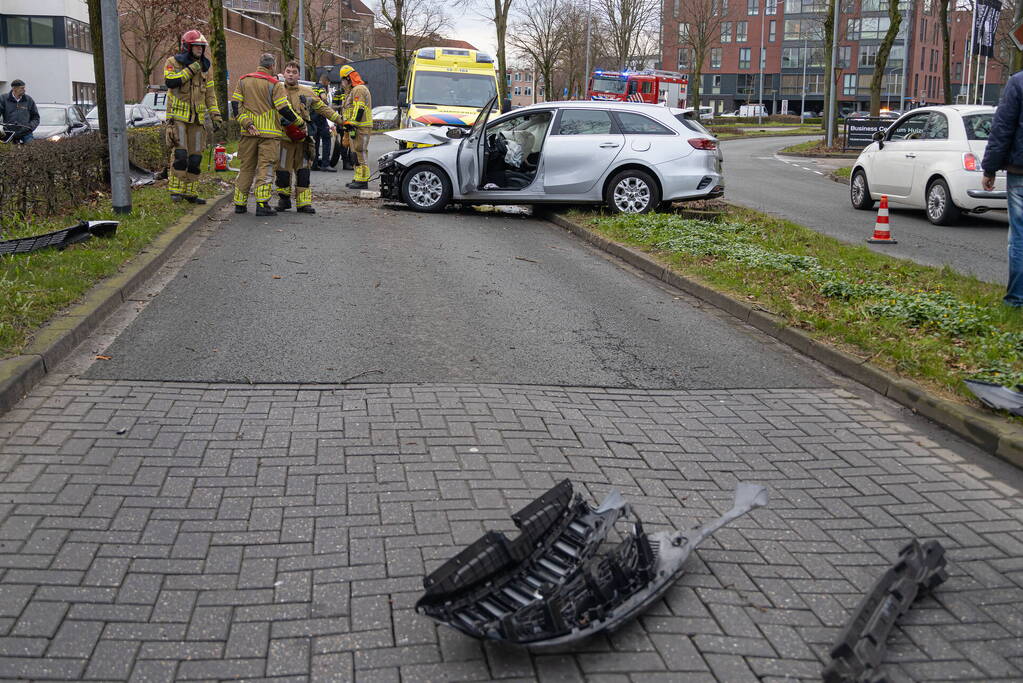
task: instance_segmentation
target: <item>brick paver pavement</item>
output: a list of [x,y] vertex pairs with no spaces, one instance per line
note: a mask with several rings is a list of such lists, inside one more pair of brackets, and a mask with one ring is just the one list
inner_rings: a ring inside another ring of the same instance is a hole
[[[652,391],[487,385],[225,386],[51,379],[0,421],[0,679],[191,680],[229,678],[292,680],[452,681],[481,679],[563,681],[793,680],[818,678],[827,648],[857,601],[910,537],[937,538],[948,548],[950,580],[916,605],[889,642],[886,671],[894,681],[1020,679],[1023,675],[1023,514],[1017,489],[889,413],[842,389],[707,391]],[[692,526],[728,508],[737,479],[767,484],[772,503],[719,532],[689,560],[687,575],[645,615],[619,632],[561,652],[527,655],[512,647],[479,643],[413,613],[423,575],[487,529],[513,530],[509,514],[566,476],[595,500],[618,486],[652,529]]]

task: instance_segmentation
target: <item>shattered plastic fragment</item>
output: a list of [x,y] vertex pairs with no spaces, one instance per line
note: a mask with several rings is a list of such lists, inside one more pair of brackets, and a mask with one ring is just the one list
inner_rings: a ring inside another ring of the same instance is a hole
[[824,683],[858,683],[862,681],[876,682],[886,680],[879,671],[889,633],[897,620],[908,611],[919,594],[931,591],[947,579],[945,550],[937,540],[931,540],[921,544],[915,539],[901,550],[897,562],[885,572],[861,601],[849,622],[839,635],[831,652],[832,660],[821,673]]
[[[614,630],[639,614],[677,580],[690,553],[717,529],[767,502],[767,489],[759,485],[738,483],[733,507],[719,518],[691,531],[646,533],[619,491],[613,490],[596,509],[590,505],[565,480],[512,516],[521,533],[511,541],[503,533],[489,532],[424,579],[425,593],[415,606],[419,612],[480,639],[502,640],[537,648],[561,645],[586,638],[598,632]],[[620,543],[606,551],[601,548],[618,519],[630,518],[631,530]]]
[[71,245],[86,241],[94,237],[111,237],[115,235],[118,221],[83,221],[71,227],[48,233],[22,238],[0,241],[0,255],[26,253],[50,247],[55,247],[62,250]]
[[976,380],[965,380],[963,381],[982,403],[995,410],[1005,410],[1015,415],[1023,416],[1023,394],[998,384]]

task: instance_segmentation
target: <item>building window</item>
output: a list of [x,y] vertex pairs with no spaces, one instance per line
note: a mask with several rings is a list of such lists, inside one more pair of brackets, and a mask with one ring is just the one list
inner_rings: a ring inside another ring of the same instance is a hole
[[816,13],[823,12],[827,6],[826,0],[785,0],[785,14]]
[[97,91],[95,83],[72,82],[72,90],[74,103],[90,108],[96,104],[96,97]]
[[765,0],[765,15],[776,15],[777,11],[778,0]]
[[851,46],[839,46],[838,64],[838,68],[844,69],[849,67],[851,58]]
[[682,43],[688,41],[690,33],[690,27],[688,23],[679,23],[679,42]]
[[890,23],[890,19],[886,16],[882,17],[867,17],[847,20],[846,40],[852,41],[861,40],[879,40],[883,38],[889,27]]
[[963,62],[957,62],[954,64],[953,77],[956,80],[961,80],[963,73]]
[[714,69],[719,69],[721,67],[723,48],[712,48],[710,52],[710,67]]
[[875,64],[879,45],[861,45],[859,51],[858,67],[873,67]]
[[736,42],[744,43],[748,41],[748,21],[740,21],[736,23]]
[[680,71],[687,72],[691,68],[693,61],[693,52],[691,48],[684,47],[679,48],[678,67]]
[[747,14],[751,16],[755,16],[759,14],[759,0],[747,0]]
[[738,69],[749,69],[751,60],[751,48],[740,48],[739,53],[739,60]]
[[768,42],[775,42],[777,37],[777,22],[774,20],[770,20],[769,25]]
[[722,22],[721,27],[721,43],[728,43],[732,42],[732,22]]
[[525,81],[527,82],[531,82],[533,81],[533,77],[531,72],[527,72],[525,76]]
[[521,72],[516,72],[514,75],[514,80],[517,81],[521,81],[522,77],[522,76]]
[[520,90],[522,89],[518,86],[517,85],[514,89],[514,95],[519,95],[521,94]]
[[532,94],[532,88],[528,86],[527,85],[524,89],[524,95],[529,96],[533,95]]
[[673,14],[672,16],[677,18],[679,14],[680,8],[680,0],[674,0],[673,7]]
[[823,27],[821,22],[810,20],[785,20],[783,27],[783,40],[821,40]]
[[762,47],[760,50],[760,63],[759,68],[763,71],[766,67],[766,47]]
[[843,95],[856,95],[857,74],[845,74],[843,77]]
[[57,40],[59,31],[55,27],[55,19],[60,19],[50,16],[45,17],[29,16],[5,16],[7,45],[16,46],[31,46],[50,47],[59,46]]

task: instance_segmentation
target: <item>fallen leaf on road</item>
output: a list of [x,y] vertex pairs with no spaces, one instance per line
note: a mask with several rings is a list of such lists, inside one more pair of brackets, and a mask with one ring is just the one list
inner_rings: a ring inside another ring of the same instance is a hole
[[98,360],[111,360],[112,358],[111,356],[103,355],[97,355],[95,358]]
[[282,279],[282,276],[277,275],[275,275],[271,277],[273,278],[271,279]]
[[515,259],[532,263],[541,263],[538,261],[527,258],[521,257],[515,257]]

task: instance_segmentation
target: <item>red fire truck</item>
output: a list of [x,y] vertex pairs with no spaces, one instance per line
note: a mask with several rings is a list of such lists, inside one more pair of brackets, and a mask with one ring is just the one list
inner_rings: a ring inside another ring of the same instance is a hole
[[590,99],[644,102],[656,104],[665,104],[671,107],[684,107],[686,103],[688,79],[684,74],[659,70],[611,72],[597,70],[592,76],[587,94]]

